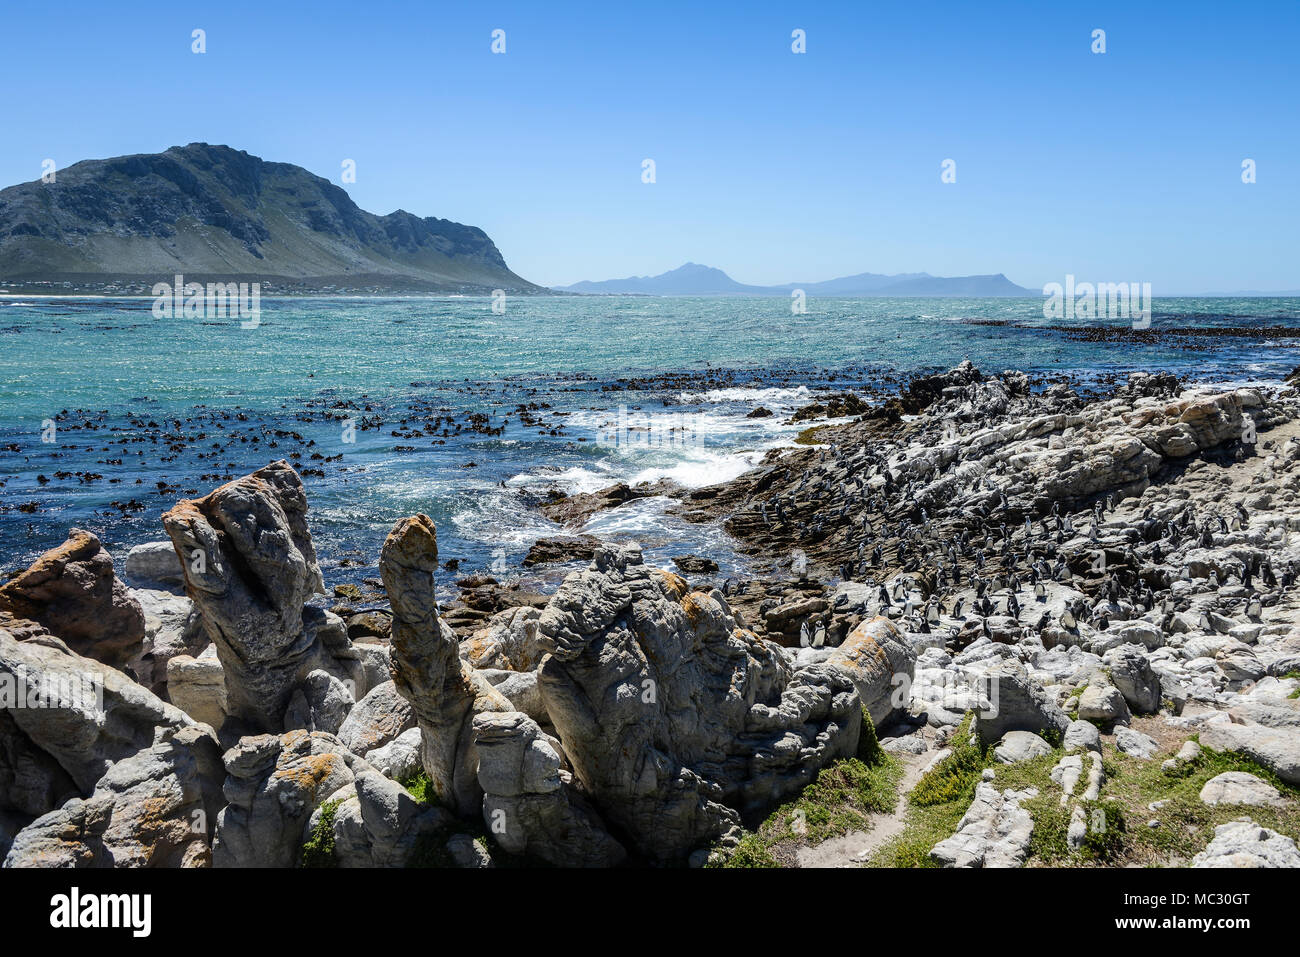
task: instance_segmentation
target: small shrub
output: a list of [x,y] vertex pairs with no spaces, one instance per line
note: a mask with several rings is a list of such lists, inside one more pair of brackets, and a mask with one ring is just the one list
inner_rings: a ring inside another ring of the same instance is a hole
[[319,818],[310,835],[303,845],[301,853],[301,863],[304,868],[324,868],[337,867],[333,827],[336,812],[342,800],[328,801],[321,806]]

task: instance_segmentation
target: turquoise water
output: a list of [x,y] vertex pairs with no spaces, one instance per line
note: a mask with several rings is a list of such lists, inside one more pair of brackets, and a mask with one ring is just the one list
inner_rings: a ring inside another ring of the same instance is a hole
[[[1050,377],[1068,373],[1090,378],[1137,369],[1164,368],[1205,381],[1275,379],[1300,364],[1300,339],[1172,338],[1149,343],[1080,341],[1063,333],[1081,320],[1044,327],[1041,299],[809,300],[807,315],[792,315],[788,300],[607,297],[509,299],[504,316],[492,313],[489,299],[264,299],[259,327],[245,330],[236,320],[154,319],[148,300],[0,299],[0,570],[20,565],[79,525],[96,531],[114,551],[162,536],[157,516],[177,500],[296,451],[306,474],[313,527],[331,583],[372,576],[379,544],[396,517],[422,510],[438,521],[441,555],[461,559],[461,571],[493,565],[513,575],[532,540],[559,531],[533,507],[550,490],[593,490],[617,480],[668,479],[695,486],[732,477],[799,430],[780,423],[827,384],[886,390],[906,373],[950,367],[967,357],[989,372],[1015,367]],[[713,555],[729,570],[744,566],[716,531],[685,526],[663,514],[663,499],[654,499],[600,518],[588,531],[641,542],[656,560],[691,551]],[[1300,299],[1156,299],[1151,331],[1190,326],[1300,326]],[[624,405],[634,428],[610,433]],[[745,418],[759,404],[779,413],[768,419]],[[355,442],[345,441],[344,417],[355,423]],[[472,432],[468,415],[484,416]],[[532,402],[527,420],[516,410]]]

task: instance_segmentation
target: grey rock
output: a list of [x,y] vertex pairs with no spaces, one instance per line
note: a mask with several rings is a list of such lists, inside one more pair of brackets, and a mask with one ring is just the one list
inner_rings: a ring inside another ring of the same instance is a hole
[[1053,749],[1050,744],[1037,735],[1026,731],[1010,731],[1005,734],[994,749],[994,757],[998,763],[1011,764],[1029,760],[1051,753]]
[[989,707],[976,715],[975,728],[986,742],[998,741],[1010,730],[1028,731],[1036,734],[1052,730],[1064,732],[1069,724],[1069,718],[1052,700],[1040,684],[1032,679],[1019,661],[1007,659],[994,666],[984,677]]
[[136,588],[165,589],[184,584],[184,575],[181,564],[171,541],[156,541],[136,545],[129,550],[124,563],[124,576]]
[[1300,868],[1300,852],[1292,839],[1246,819],[1217,826],[1214,837],[1206,849],[1193,858],[1192,868],[1257,868],[1270,867]]
[[1152,737],[1124,726],[1115,730],[1116,747],[1122,752],[1138,758],[1148,759],[1154,756],[1159,750],[1159,745]]
[[301,729],[337,734],[355,703],[348,685],[336,677],[323,670],[316,670],[308,674],[292,693],[284,719],[286,731]]
[[938,843],[930,852],[931,858],[942,867],[967,867],[1006,868],[1023,866],[1028,851],[1033,828],[1033,821],[1029,811],[1020,806],[1020,801],[1037,796],[1036,790],[998,792],[988,781],[977,785],[975,797],[970,807],[959,822],[957,831],[953,836]]
[[338,737],[354,754],[363,755],[385,746],[405,732],[415,727],[415,715],[408,701],[399,694],[394,682],[390,680],[375,687],[362,698],[350,711],[338,731]]
[[1285,802],[1276,788],[1254,775],[1242,772],[1224,772],[1206,782],[1199,794],[1200,800],[1209,805],[1218,805],[1223,804],[1261,806],[1283,806]]

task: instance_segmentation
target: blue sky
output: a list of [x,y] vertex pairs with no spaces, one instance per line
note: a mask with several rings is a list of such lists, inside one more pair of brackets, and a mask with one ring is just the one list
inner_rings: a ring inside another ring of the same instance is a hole
[[[343,159],[357,161],[357,183],[345,186],[361,207],[383,214],[399,208],[482,226],[517,273],[546,285],[660,272],[688,260],[716,265],[745,283],[812,281],[859,272],[1003,273],[1030,288],[1072,274],[1089,281],[1151,281],[1154,293],[1300,288],[1300,3],[853,3],[635,4],[367,2],[260,3],[68,2],[57,5],[7,0],[0,21],[0,72],[7,96],[0,125],[0,184],[36,179],[47,156],[60,164],[205,140],[300,165],[338,182]],[[807,54],[790,52],[794,28],[806,30]],[[194,28],[206,30],[207,53],[190,53]],[[506,30],[506,54],[491,53],[491,31]],[[1107,53],[1091,53],[1091,32],[1105,29]],[[644,158],[656,160],[657,183],[640,181]],[[956,160],[956,183],[940,182],[941,162]],[[1257,183],[1240,182],[1245,158],[1257,163]]]

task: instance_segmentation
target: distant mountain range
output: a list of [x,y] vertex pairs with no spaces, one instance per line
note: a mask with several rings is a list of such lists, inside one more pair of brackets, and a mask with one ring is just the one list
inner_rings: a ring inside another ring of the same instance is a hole
[[361,210],[342,188],[293,164],[269,162],[226,146],[194,143],[160,152],[84,161],[57,171],[54,183],[35,181],[0,190],[0,285],[31,288],[38,284],[125,292],[169,280],[178,272],[195,281],[260,281],[279,291],[487,293],[499,288],[515,294],[548,292],[511,272],[493,241],[481,229],[441,219],[420,217],[401,210],[382,216]]
[[997,297],[1039,296],[1042,292],[1015,285],[1002,274],[959,277],[937,277],[922,273],[888,275],[865,273],[830,280],[769,286],[751,285],[739,283],[717,268],[687,262],[681,267],[657,276],[582,282],[555,288],[560,292],[590,294],[676,296],[788,296],[796,289],[801,289],[809,296],[873,297]]

